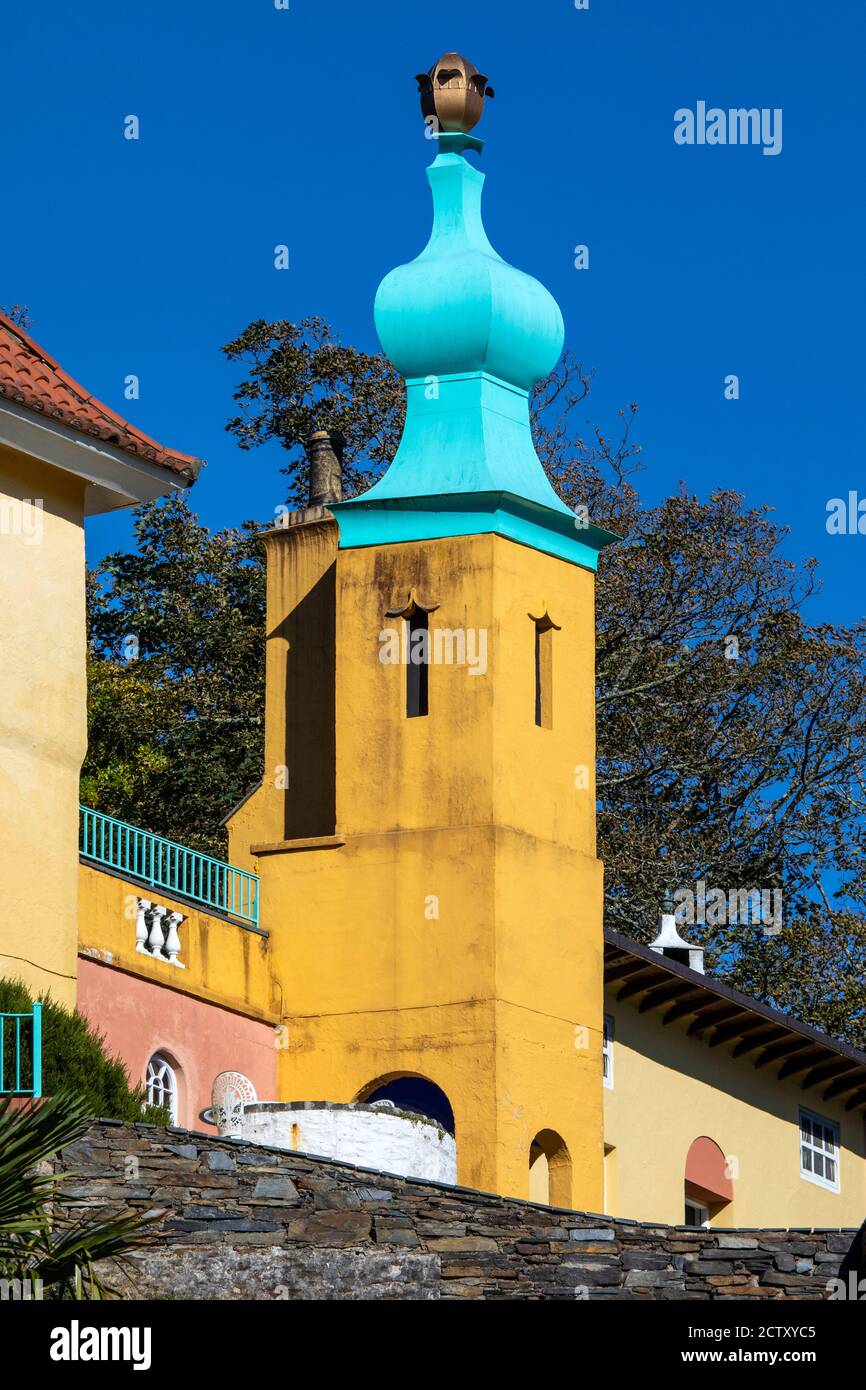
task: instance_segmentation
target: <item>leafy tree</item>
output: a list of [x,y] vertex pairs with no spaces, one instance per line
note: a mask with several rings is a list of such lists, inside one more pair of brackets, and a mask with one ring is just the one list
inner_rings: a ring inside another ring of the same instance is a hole
[[[84,804],[116,814],[146,805],[152,795],[155,781],[169,772],[172,763],[163,745],[163,732],[172,720],[170,684],[157,685],[135,663],[114,659],[104,647],[102,656],[89,650],[87,661],[89,720],[89,743],[86,763],[82,771],[80,791]],[[94,595],[92,613],[101,604],[101,597]]]
[[284,320],[273,323],[258,320],[222,349],[229,361],[242,363],[249,374],[232,395],[243,413],[228,422],[227,428],[244,451],[277,438],[289,455],[282,470],[289,480],[289,501],[303,506],[307,493],[307,465],[304,449],[311,434],[319,429],[339,433],[344,438],[343,479],[346,496],[367,489],[391,459],[399,443],[405,413],[403,380],[382,354],[371,355],[338,343],[330,326],[318,317],[308,317],[296,325]]
[[861,908],[857,912],[810,904],[784,924],[779,936],[754,936],[737,951],[727,972],[730,983],[749,995],[772,1002],[834,1035],[863,1048],[866,1039],[866,922]]
[[29,309],[28,306],[17,303],[7,306],[0,306],[0,311],[26,332],[29,330],[31,325]]
[[[105,1054],[103,1037],[78,1010],[68,1010],[48,996],[42,998],[43,1060],[43,1093],[49,1097],[66,1090],[75,1093],[91,1115],[128,1121],[168,1124],[168,1115],[164,1108],[147,1105],[143,1087],[131,1087],[124,1063]],[[0,1013],[26,1013],[32,1011],[33,999],[23,982],[0,978]],[[30,1075],[32,1063],[29,1030],[22,1029],[22,1075]],[[14,1065],[12,1029],[5,1029],[4,1075],[11,1076]]]
[[[707,947],[710,967],[753,994],[858,1043],[866,1041],[864,916],[866,912],[866,695],[863,690],[866,625],[811,624],[804,613],[817,584],[814,560],[798,566],[784,557],[785,532],[768,509],[722,489],[703,501],[685,489],[655,507],[643,504],[635,480],[640,449],[631,438],[638,406],[624,407],[612,436],[584,420],[593,374],[567,353],[532,400],[533,431],[540,458],[562,498],[623,537],[602,556],[597,591],[598,828],[600,853],[606,864],[606,922],[639,940],[654,936],[663,891],[704,883],[725,889],[781,889],[783,929],[768,936],[759,925],[691,926],[688,933]],[[92,697],[93,743],[86,770],[108,809],[204,849],[223,843],[216,823],[261,775],[263,583],[253,524],[211,538],[181,500],[139,512],[139,555],[110,557],[101,568],[108,594],[90,590],[94,656],[114,664]],[[243,412],[226,426],[245,450],[277,438],[285,448],[289,501],[302,503],[306,493],[305,441],[315,429],[338,429],[346,438],[347,492],[369,486],[393,454],[404,420],[402,383],[384,358],[341,346],[321,319],[296,324],[256,322],[223,350],[249,373],[234,392]],[[122,664],[119,645],[126,632],[137,632],[142,649],[136,666]],[[143,717],[130,729],[128,711],[141,707]],[[169,760],[151,778],[149,761]],[[239,610],[229,622],[228,591]],[[129,815],[128,788],[140,799]]]
[[212,535],[198,520],[183,495],[138,509],[135,518],[137,551],[109,555],[89,577],[88,609],[90,643],[89,748],[82,775],[82,800],[96,808],[208,853],[223,854],[226,842],[220,820],[261,776],[264,687],[264,568],[254,523]]
[[703,503],[684,492],[657,507],[637,509],[625,541],[608,555],[599,587],[597,633],[599,846],[606,865],[607,923],[642,941],[652,937],[664,888],[695,888],[698,880],[725,890],[766,888],[781,893],[781,923],[690,925],[685,933],[707,946],[709,967],[743,989],[853,1041],[866,1040],[863,848],[865,820],[855,795],[866,761],[866,623],[847,628],[807,622],[802,610],[816,583],[813,562],[799,569],[782,556],[785,531],[774,523],[767,508],[747,508],[738,495],[719,491]]

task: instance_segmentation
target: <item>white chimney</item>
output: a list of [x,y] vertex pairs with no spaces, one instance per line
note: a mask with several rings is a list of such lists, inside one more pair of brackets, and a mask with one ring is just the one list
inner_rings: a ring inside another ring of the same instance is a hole
[[660,931],[650,947],[653,951],[687,966],[698,973],[704,974],[703,947],[689,945],[678,933],[672,898],[669,892],[665,894],[660,922]]

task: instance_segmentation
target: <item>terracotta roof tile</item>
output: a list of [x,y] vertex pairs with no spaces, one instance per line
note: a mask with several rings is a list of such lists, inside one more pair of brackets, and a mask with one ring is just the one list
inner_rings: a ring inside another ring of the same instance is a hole
[[4,314],[0,313],[0,397],[41,415],[54,419],[79,432],[101,440],[135,457],[170,470],[188,485],[194,481],[201,466],[201,460],[169,449],[145,434],[91,395],[80,385],[22,329]]

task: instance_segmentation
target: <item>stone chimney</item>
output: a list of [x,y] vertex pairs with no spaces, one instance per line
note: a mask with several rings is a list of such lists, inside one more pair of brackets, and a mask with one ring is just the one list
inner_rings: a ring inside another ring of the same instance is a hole
[[307,443],[307,452],[309,463],[309,507],[319,507],[342,501],[342,459],[344,439],[340,432],[319,430],[313,433]]
[[675,960],[699,973],[704,974],[703,948],[692,946],[680,937],[677,928],[673,900],[669,890],[665,895],[663,903],[658,935],[650,945],[650,949],[670,959]]

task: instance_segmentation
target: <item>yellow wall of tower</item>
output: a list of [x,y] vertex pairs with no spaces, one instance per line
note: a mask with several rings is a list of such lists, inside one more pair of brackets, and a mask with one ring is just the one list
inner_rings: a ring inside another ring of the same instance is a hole
[[[528,1198],[530,1144],[539,1131],[553,1131],[563,1139],[571,1164],[557,1164],[553,1201],[598,1210],[602,1201],[602,867],[595,855],[593,576],[587,571],[492,534],[338,550],[337,523],[327,519],[275,531],[269,536],[265,782],[230,822],[230,859],[260,872],[262,916],[271,933],[274,971],[282,989],[286,1044],[280,1056],[279,1099],[363,1099],[377,1081],[403,1073],[423,1075],[444,1090],[454,1110],[461,1183]],[[444,662],[429,667],[429,715],[406,718],[406,666],[380,661],[382,629],[403,627],[387,610],[403,608],[413,590],[418,602],[433,608],[429,627],[475,634],[477,656],[486,639],[486,671]],[[553,727],[535,724],[535,620],[547,610],[560,630],[553,633]]]

